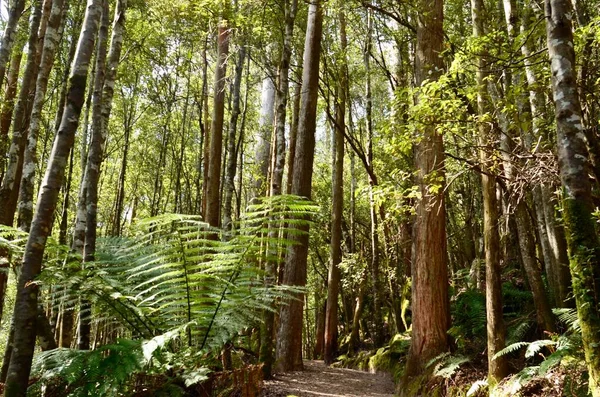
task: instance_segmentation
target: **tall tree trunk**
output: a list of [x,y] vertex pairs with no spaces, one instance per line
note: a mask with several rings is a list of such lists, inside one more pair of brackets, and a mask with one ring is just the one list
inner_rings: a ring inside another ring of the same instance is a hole
[[235,69],[235,77],[232,86],[232,107],[229,126],[229,132],[227,156],[228,156],[225,181],[224,183],[223,227],[227,230],[232,230],[232,204],[235,187],[235,177],[237,169],[237,131],[238,119],[241,112],[240,107],[240,96],[242,77],[244,69],[244,65],[246,58],[246,48],[243,44],[239,50],[238,57]]
[[[547,187],[537,186],[531,191],[535,208],[537,228],[546,272],[552,300],[556,306],[563,307],[568,294],[568,287],[570,283],[570,277],[568,273],[568,259],[566,253],[566,244],[564,240],[564,231],[561,235],[562,226],[556,225],[554,211],[554,202],[551,198]],[[545,96],[541,89],[539,80],[532,63],[532,57],[537,49],[531,47],[530,40],[525,40],[521,49],[524,61],[529,93],[529,103],[532,120],[532,133],[524,132],[523,141],[525,148],[529,151],[533,151],[536,147],[537,140],[543,137],[545,106]],[[527,32],[530,27],[533,18],[538,18],[534,14],[532,5],[526,3],[521,20],[521,34]]]
[[276,90],[273,77],[268,74],[263,80],[262,84],[261,99],[261,104],[259,122],[259,128],[256,146],[256,158],[255,162],[256,170],[256,175],[253,182],[254,188],[254,198],[258,197],[265,196],[267,192],[267,188],[269,169],[269,162],[271,151],[271,140],[273,131],[275,94]]
[[11,2],[11,6],[9,10],[8,20],[0,44],[0,85],[3,83],[6,71],[6,66],[10,57],[10,56],[17,32],[18,23],[24,11],[26,0],[16,0]]
[[364,55],[364,59],[366,71],[366,113],[367,135],[367,143],[366,164],[369,181],[369,208],[370,216],[371,258],[371,275],[373,286],[373,305],[374,343],[376,347],[383,345],[383,320],[381,311],[382,303],[382,290],[380,268],[379,226],[374,190],[378,183],[374,173],[373,160],[373,142],[372,95],[370,61],[372,48],[372,11],[368,9],[367,20],[367,27],[368,35]]
[[54,143],[52,153],[42,185],[24,255],[21,275],[19,279],[13,319],[15,326],[14,351],[11,357],[5,389],[5,397],[25,396],[28,384],[35,344],[37,307],[39,285],[33,281],[40,273],[45,248],[64,175],[68,156],[74,141],[74,135],[78,125],[81,109],[83,105],[87,74],[97,32],[102,6],[102,0],[88,0],[86,13],[70,78],[70,85],[67,102],[60,128]]
[[[491,154],[495,149],[494,144],[497,140],[493,133],[492,126],[486,119],[491,108],[491,103],[487,80],[489,74],[486,70],[488,60],[486,50],[482,49],[478,60],[477,77],[478,92],[477,99],[479,122],[479,141],[481,146],[480,157],[482,171],[483,215],[483,227],[486,270],[486,306],[488,373],[488,382],[492,388],[503,378],[507,375],[507,363],[506,356],[496,358],[492,357],[505,347],[506,330],[503,317],[502,292],[500,257],[501,249],[500,245],[499,222],[499,205],[496,194],[496,177],[492,172],[496,167],[489,159],[495,157]],[[473,34],[476,39],[483,39],[485,35],[483,25],[484,11],[483,0],[472,0],[471,5],[473,28]]]
[[[286,0],[284,4],[285,29],[283,46],[279,68],[279,76],[275,104],[275,118],[274,149],[272,159],[270,197],[281,195],[285,162],[285,133],[287,104],[289,89],[289,71],[292,52],[294,24],[298,5],[297,0]],[[263,372],[265,378],[269,379],[272,375],[274,341],[275,315],[272,311],[266,309],[263,313],[263,326],[261,330],[261,338],[260,361],[264,363]],[[278,264],[276,260],[270,259],[266,265],[267,273],[265,279],[266,286],[271,287],[277,282],[278,274],[277,268]],[[269,237],[273,239],[277,238],[280,231],[270,225]],[[278,257],[277,247],[268,247],[274,253],[269,256]]]
[[223,140],[223,129],[225,98],[225,83],[230,31],[227,24],[224,20],[220,22],[218,30],[218,41],[217,64],[215,70],[214,104],[210,135],[210,154],[209,158],[206,203],[206,213],[205,220],[212,226],[220,227],[220,191],[221,163]]
[[342,10],[339,14],[340,32],[340,42],[342,57],[339,66],[339,82],[337,87],[336,112],[336,118],[333,149],[334,153],[332,195],[331,237],[330,248],[331,260],[329,266],[327,290],[324,342],[324,362],[329,365],[333,363],[337,352],[338,299],[341,276],[339,266],[342,259],[342,224],[344,191],[343,193],[344,142],[347,86],[345,53],[347,48],[346,23],[344,12]]
[[[114,90],[121,53],[125,27],[125,11],[127,7],[127,0],[117,0],[114,14],[109,51],[107,57],[105,79],[102,94],[101,114],[102,122],[102,132],[105,141],[108,134],[108,128],[114,94]],[[129,135],[131,130],[133,107],[132,107],[124,130],[125,140],[123,151],[123,156],[119,178],[119,183],[117,195],[117,201],[115,204],[115,221],[113,225],[113,231],[116,231],[116,235],[120,235],[121,219],[122,208],[124,199],[124,185],[127,160],[127,154],[129,146]]]
[[24,46],[27,40],[28,26],[28,20],[25,18],[21,20],[18,34],[14,46],[15,48],[10,60],[10,65],[8,73],[7,84],[3,99],[2,109],[0,115],[0,185],[4,177],[6,164],[5,154],[7,153],[9,140],[9,134],[15,103],[15,99],[17,92],[19,76]]
[[291,194],[294,166],[294,161],[296,145],[296,141],[299,121],[300,106],[302,86],[300,82],[295,83],[292,106],[292,115],[291,119],[289,140],[290,144],[288,152],[288,164],[287,183],[286,194]]
[[581,329],[585,355],[589,373],[589,388],[594,397],[600,396],[600,310],[600,294],[596,286],[600,285],[600,259],[597,252],[600,246],[595,229],[593,213],[594,207],[588,175],[590,165],[583,130],[581,110],[577,89],[573,35],[571,18],[573,14],[569,0],[545,0],[547,40],[552,74],[552,88],[556,110],[555,114],[560,174],[563,187],[563,201],[564,221],[567,232],[573,287]]
[[44,34],[44,41],[41,56],[41,61],[38,73],[29,129],[25,150],[23,172],[21,180],[18,202],[18,227],[28,232],[33,216],[33,201],[35,177],[35,171],[37,167],[37,144],[40,127],[43,106],[47,90],[50,73],[54,63],[55,53],[62,35],[64,17],[68,5],[62,0],[53,0],[46,30]]
[[[297,195],[310,198],[312,181],[315,141],[316,118],[319,78],[319,65],[321,49],[322,25],[323,18],[320,0],[316,0],[310,4],[307,25],[304,52],[301,106],[294,161],[294,170],[291,193]],[[303,369],[302,356],[302,342],[303,298],[301,294],[294,299],[290,299],[282,307],[280,313],[280,324],[277,341],[276,358],[276,364],[278,372]],[[298,235],[290,236],[297,244],[292,245],[287,252],[284,273],[283,284],[302,287],[306,285],[309,232],[309,226],[305,224],[299,228],[305,233]]]
[[106,64],[104,83],[102,90],[101,116],[102,120],[102,131],[105,138],[107,133],[114,95],[114,89],[117,77],[117,73],[121,56],[123,42],[125,30],[125,13],[127,6],[127,0],[117,0],[115,10],[112,27],[112,31],[109,49]]
[[[86,189],[86,224],[83,257],[84,264],[94,261],[97,229],[97,216],[98,186],[102,162],[105,137],[105,121],[102,116],[103,100],[103,91],[106,73],[107,46],[108,38],[109,12],[108,0],[103,0],[101,21],[98,35],[97,44],[95,75],[92,99],[92,132],[86,165],[85,177]],[[78,336],[78,349],[83,350],[89,350],[90,346],[91,318],[91,303],[82,297],[80,301]]]
[[[436,130],[436,126],[429,123],[421,125],[422,139],[415,146],[415,164],[417,168],[417,181],[422,198],[416,203],[416,219],[413,231],[414,247],[414,260],[412,264],[412,310],[413,316],[411,345],[407,362],[405,382],[422,373],[427,361],[448,350],[448,338],[447,331],[450,326],[447,261],[447,246],[445,225],[444,186],[445,182],[443,138]],[[439,77],[444,67],[441,55],[443,48],[443,0],[420,0],[419,5],[420,14],[417,20],[416,67],[416,82],[419,87],[425,80],[434,81]],[[433,176],[441,181],[442,186],[435,192],[428,190],[428,181]],[[420,94],[416,101],[423,100]]]
[[29,124],[29,117],[35,89],[35,78],[37,71],[38,30],[40,25],[42,14],[42,0],[35,0],[33,9],[28,42],[28,56],[17,103],[14,113],[13,134],[9,151],[7,168],[0,189],[0,200],[3,204],[0,208],[0,224],[9,225],[13,224],[15,214],[23,164],[23,157]]
[[[11,59],[11,64],[8,77],[8,84],[5,92],[4,101],[2,108],[2,112],[0,116],[0,186],[4,175],[5,156],[8,140],[8,133],[10,128],[14,106],[14,100],[17,90],[19,73],[22,55],[22,51],[15,51]],[[0,321],[2,317],[10,267],[9,252],[4,248],[0,248],[0,278]],[[17,48],[23,48],[23,43],[19,42]]]
[[203,65],[202,69],[203,73],[202,92],[202,105],[200,111],[201,116],[200,121],[200,127],[202,131],[202,183],[202,202],[201,213],[204,219],[206,219],[207,185],[208,186],[209,161],[210,155],[210,131],[208,99],[208,59],[207,54],[208,40],[208,36],[207,34],[203,49]]

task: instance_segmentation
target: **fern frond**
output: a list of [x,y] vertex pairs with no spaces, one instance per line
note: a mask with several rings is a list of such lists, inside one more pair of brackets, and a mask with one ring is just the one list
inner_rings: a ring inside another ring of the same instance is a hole
[[503,356],[514,352],[526,346],[528,346],[531,344],[528,342],[518,342],[511,344],[503,349],[494,354],[493,359],[496,359]]

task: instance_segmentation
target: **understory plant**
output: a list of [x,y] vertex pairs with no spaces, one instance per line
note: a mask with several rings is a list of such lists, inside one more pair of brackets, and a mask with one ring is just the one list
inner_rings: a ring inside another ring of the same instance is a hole
[[219,368],[218,354],[226,342],[236,347],[232,341],[256,325],[263,310],[274,310],[281,298],[298,291],[285,286],[265,285],[263,270],[265,261],[279,263],[290,244],[289,235],[300,232],[297,226],[307,222],[317,209],[310,201],[294,196],[283,196],[258,200],[241,218],[233,232],[212,228],[195,215],[167,214],[139,221],[128,237],[106,238],[99,241],[96,261],[81,269],[78,258],[67,258],[46,268],[39,280],[47,289],[47,303],[52,312],[73,308],[80,296],[93,301],[93,311],[79,316],[91,316],[96,332],[95,349],[90,351],[58,349],[36,355],[30,394],[35,395],[43,390],[62,390],[62,395],[128,395],[153,388],[155,395],[175,395],[194,385],[201,385],[211,371]]

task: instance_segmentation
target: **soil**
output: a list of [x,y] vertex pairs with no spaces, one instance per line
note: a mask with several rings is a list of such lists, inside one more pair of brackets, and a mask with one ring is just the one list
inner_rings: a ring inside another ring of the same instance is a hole
[[395,388],[391,375],[384,373],[374,374],[357,370],[338,368],[331,368],[324,365],[323,361],[304,361],[305,371],[276,374],[273,380],[265,381],[261,397],[286,397],[291,395],[301,397],[393,397]]

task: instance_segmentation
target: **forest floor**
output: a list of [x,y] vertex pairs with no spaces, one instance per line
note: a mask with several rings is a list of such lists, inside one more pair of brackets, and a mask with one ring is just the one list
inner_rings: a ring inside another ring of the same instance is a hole
[[394,397],[394,385],[391,375],[384,373],[373,374],[368,372],[341,368],[331,368],[324,365],[323,361],[304,361],[305,371],[277,374],[273,380],[264,382],[264,387],[261,397],[286,397],[290,395],[301,397],[313,397],[317,396],[334,397]]

